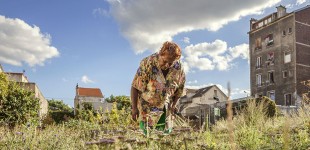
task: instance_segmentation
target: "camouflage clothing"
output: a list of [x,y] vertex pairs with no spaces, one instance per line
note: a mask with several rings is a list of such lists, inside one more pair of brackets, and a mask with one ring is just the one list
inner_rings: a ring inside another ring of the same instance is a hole
[[[138,96],[138,101],[139,119],[145,122],[148,122],[149,126],[153,126],[159,119],[159,118],[163,112],[164,105],[165,107],[175,99],[172,97],[181,97],[183,92],[185,81],[185,75],[182,64],[181,64],[180,60],[174,62],[170,68],[166,78],[164,76],[158,64],[159,54],[155,53],[147,57],[142,60],[132,83],[132,86],[138,90],[140,94]],[[149,116],[147,120],[147,116]]]

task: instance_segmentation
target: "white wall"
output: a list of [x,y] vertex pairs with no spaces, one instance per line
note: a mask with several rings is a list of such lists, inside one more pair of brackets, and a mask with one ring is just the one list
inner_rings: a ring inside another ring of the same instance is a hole
[[9,80],[11,81],[20,82],[25,82],[25,83],[29,82],[28,79],[22,74],[17,73],[19,74],[9,73],[7,75]]
[[38,87],[35,83],[28,83],[18,82],[21,87],[27,90],[34,92],[35,96],[36,99],[37,97],[40,101],[40,106],[39,115],[40,117],[44,117],[44,115],[46,115],[48,111],[48,103],[47,101],[41,92]]
[[92,103],[94,110],[100,110],[101,107],[103,110],[107,110],[106,109],[108,106],[108,104],[105,104],[104,99],[99,97],[82,96],[79,96],[78,99],[74,100],[77,101],[75,102],[79,104],[80,108],[82,108],[82,103],[86,102],[88,103]]
[[[195,103],[208,104],[212,104],[217,102],[218,101],[213,98],[216,97],[218,98],[220,102],[225,101],[227,101],[227,97],[216,87],[214,86],[210,89],[200,97],[196,97],[192,99],[193,101],[191,102]],[[215,95],[215,91],[213,90],[216,90],[217,95]]]

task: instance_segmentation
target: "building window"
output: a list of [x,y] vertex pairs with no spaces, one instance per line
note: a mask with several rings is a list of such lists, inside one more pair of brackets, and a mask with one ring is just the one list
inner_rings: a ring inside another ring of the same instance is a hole
[[284,55],[284,63],[288,63],[291,62],[291,53],[289,52],[285,52]]
[[257,57],[256,65],[256,69],[261,68],[262,64],[262,57]]
[[275,91],[273,90],[272,91],[268,91],[267,94],[267,95],[271,100],[275,100]]
[[[270,84],[274,83],[274,71],[269,71],[268,74],[268,81]],[[267,81],[266,80],[266,82],[267,82]]]
[[290,69],[288,73],[289,77],[292,77],[293,75],[293,73]]
[[261,86],[262,82],[262,78],[261,74],[257,74],[256,77],[256,82],[257,86]]
[[219,96],[217,94],[217,90],[214,90],[214,96],[218,97],[216,96]]
[[263,22],[264,21],[262,21],[258,23],[258,28],[262,27],[264,25]]
[[274,42],[273,38],[273,34],[270,34],[266,36],[265,40],[266,46],[269,46],[273,45]]
[[292,77],[293,75],[291,70],[287,71],[286,69],[284,72],[283,70],[283,78]]
[[271,20],[271,16],[270,19],[269,17],[267,22],[270,23],[272,19]]
[[288,28],[288,34],[291,34],[292,32],[292,28]]
[[285,99],[285,105],[288,106],[294,105],[292,99],[292,95],[290,94],[286,94],[284,95]]
[[288,76],[288,71],[283,71],[283,78],[287,78]]
[[261,50],[262,49],[261,38],[262,37],[260,37],[256,39],[255,42],[255,50]]
[[269,52],[267,55],[267,61],[266,62],[267,66],[275,64],[274,63],[274,52]]
[[282,32],[282,36],[285,36],[286,35],[286,31],[284,29]]

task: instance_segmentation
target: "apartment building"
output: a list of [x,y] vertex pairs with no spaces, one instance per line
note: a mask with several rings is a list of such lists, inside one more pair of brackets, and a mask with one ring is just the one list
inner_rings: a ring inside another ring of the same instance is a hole
[[281,5],[277,7],[277,11],[259,20],[252,18],[250,21],[249,41],[250,59],[250,72],[251,96],[267,96],[274,100],[277,105],[288,106],[300,106],[303,102],[302,95],[307,94],[309,97],[309,89],[302,82],[310,80],[310,7],[309,5],[305,7],[287,14],[285,6]]

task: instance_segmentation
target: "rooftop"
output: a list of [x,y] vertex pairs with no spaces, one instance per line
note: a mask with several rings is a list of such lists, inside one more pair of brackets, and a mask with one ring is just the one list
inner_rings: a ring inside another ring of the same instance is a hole
[[207,87],[203,88],[202,88],[196,91],[196,93],[193,97],[193,98],[196,97],[200,97],[205,93],[211,89],[214,85],[210,86]]
[[100,89],[98,88],[86,88],[78,87],[77,90],[78,96],[83,96],[98,97],[103,98],[103,95]]

